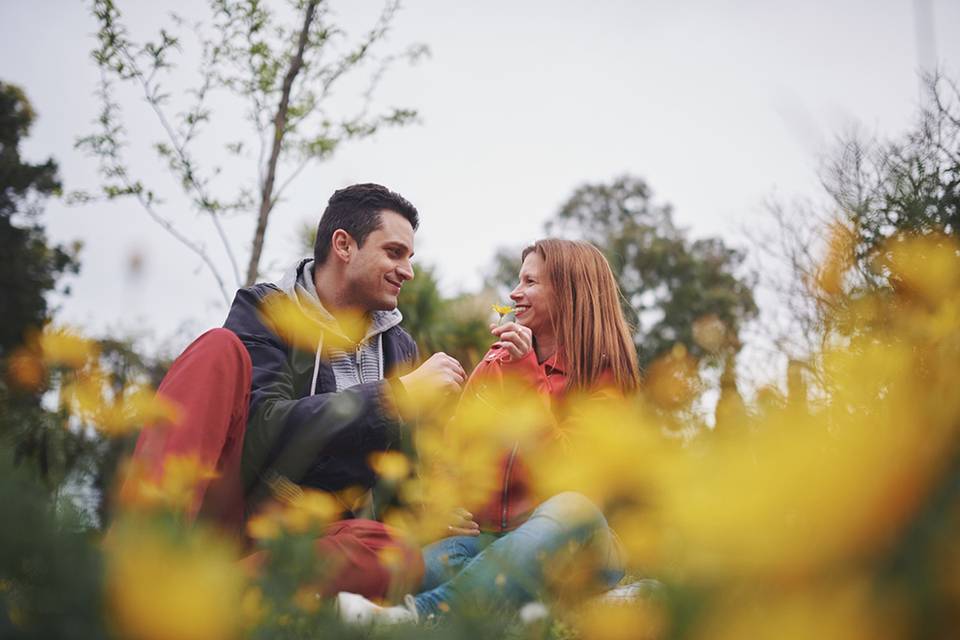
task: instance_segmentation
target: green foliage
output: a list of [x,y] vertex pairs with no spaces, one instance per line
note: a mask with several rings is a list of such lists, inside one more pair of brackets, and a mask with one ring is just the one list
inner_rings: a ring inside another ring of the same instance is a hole
[[[21,140],[28,134],[34,119],[33,107],[19,87],[0,82],[0,253],[5,257],[0,263],[0,281],[3,291],[3,312],[0,316],[0,423],[0,440],[14,449],[1,451],[36,470],[50,489],[62,480],[61,468],[77,455],[75,439],[63,429],[65,415],[41,407],[42,388],[15,384],[10,369],[11,362],[31,333],[39,331],[49,319],[47,295],[54,290],[63,274],[78,272],[77,247],[49,246],[43,227],[37,221],[44,199],[61,191],[56,164],[51,158],[40,164],[30,164],[21,158],[19,148]],[[14,217],[27,218],[23,227],[15,223]]]
[[[78,247],[49,246],[43,228],[33,220],[40,213],[44,199],[60,193],[61,186],[57,173],[57,166],[52,158],[38,165],[26,162],[20,157],[20,141],[27,136],[35,116],[31,105],[19,87],[0,82],[0,253],[5,257],[0,263],[0,281],[3,287],[4,310],[0,322],[0,359],[9,353],[10,349],[22,342],[29,327],[41,327],[48,317],[46,294],[54,289],[61,275],[79,270],[75,255]],[[15,224],[14,216],[28,219],[26,224]]]
[[775,294],[783,318],[779,324],[768,322],[763,328],[772,344],[789,357],[807,363],[805,370],[821,392],[827,383],[820,365],[807,359],[823,348],[825,340],[844,339],[856,328],[843,321],[850,301],[879,291],[890,293],[898,283],[889,281],[889,270],[883,265],[895,235],[906,233],[960,235],[960,90],[953,79],[937,74],[925,78],[925,91],[913,124],[902,134],[884,139],[868,139],[856,133],[843,136],[824,164],[821,179],[828,199],[825,206],[818,203],[788,204],[772,201],[767,208],[771,223],[768,229],[760,229],[751,240],[755,253],[764,264],[761,285]]
[[545,231],[584,239],[598,246],[607,256],[625,299],[627,316],[638,329],[635,337],[641,364],[648,364],[678,343],[682,343],[696,358],[706,354],[693,336],[694,321],[714,315],[736,336],[743,323],[757,315],[751,281],[739,274],[745,254],[727,247],[719,238],[690,240],[684,230],[675,226],[670,205],[656,203],[648,185],[640,178],[624,176],[608,184],[585,185],[577,189],[547,226]]
[[[163,213],[164,202],[132,170],[122,150],[130,143],[123,110],[114,97],[117,84],[131,84],[139,89],[156,118],[159,139],[150,146],[179,184],[192,209],[212,222],[226,253],[236,286],[255,283],[270,215],[293,180],[311,163],[328,159],[346,142],[371,137],[386,128],[405,126],[417,121],[417,111],[407,108],[374,109],[374,97],[384,75],[396,62],[416,62],[429,52],[422,44],[385,56],[375,54],[399,9],[399,2],[388,0],[373,27],[353,43],[345,42],[347,36],[336,24],[329,4],[315,0],[293,3],[291,12],[257,0],[212,0],[207,20],[192,27],[202,53],[196,70],[201,82],[185,92],[185,106],[167,92],[164,85],[177,71],[192,71],[179,64],[185,21],[174,14],[153,40],[137,41],[129,33],[117,4],[111,0],[92,0],[91,11],[99,26],[92,55],[101,72],[100,96],[102,107],[96,132],[78,139],[77,145],[99,160],[102,183],[96,194],[77,192],[71,198],[74,202],[134,197],[149,216],[205,263],[228,304],[230,297],[222,266],[217,264],[189,230],[179,229]],[[211,105],[215,96],[241,105],[249,128],[241,140],[226,142],[227,156],[249,157],[256,170],[256,192],[243,186],[230,195],[222,195],[220,161],[198,155],[195,144],[217,115]],[[242,277],[237,258],[220,222],[223,215],[237,212],[256,215],[246,275]],[[359,105],[341,116],[330,105],[331,96],[350,76],[368,72],[370,81],[359,94]],[[246,139],[259,141],[259,149],[247,151]]]
[[458,359],[464,367],[469,372],[494,340],[489,330],[490,306],[496,301],[492,293],[470,294],[466,293],[450,298],[444,297],[440,291],[434,267],[418,266],[413,280],[404,284],[398,305],[404,318],[403,326],[417,341],[422,357],[441,351]]
[[[636,327],[635,339],[642,367],[648,364],[678,343],[685,345],[688,352],[697,357],[707,354],[693,336],[694,322],[715,315],[735,337],[744,323],[756,316],[757,310],[752,291],[752,278],[740,274],[745,255],[717,238],[690,240],[685,230],[674,226],[671,206],[655,202],[650,187],[640,178],[624,175],[608,184],[587,184],[577,189],[545,227],[546,234],[589,241],[601,249],[607,258],[624,296],[624,311],[631,324]],[[509,289],[516,285],[520,251],[500,250],[495,258],[491,278]],[[733,339],[731,346],[739,349],[739,339]]]
[[859,273],[870,286],[882,286],[886,275],[873,264],[876,252],[884,242],[895,234],[905,232],[924,234],[935,232],[956,236],[960,234],[960,87],[951,79],[940,74],[926,78],[926,94],[914,126],[902,136],[888,141],[868,141],[855,137],[844,139],[824,175],[824,185],[837,207],[841,220],[856,236],[855,253]]
[[0,529],[0,635],[6,638],[96,638],[106,636],[102,615],[102,570],[98,551],[81,529],[81,522],[69,509],[57,511],[45,488],[36,481],[27,469],[11,467],[9,450],[0,444],[0,519],[4,524]]

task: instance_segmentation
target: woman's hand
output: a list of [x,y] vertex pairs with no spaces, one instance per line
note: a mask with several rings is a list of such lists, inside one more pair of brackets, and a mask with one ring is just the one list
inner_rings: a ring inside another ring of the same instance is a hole
[[473,514],[462,508],[455,508],[453,514],[453,523],[448,526],[448,535],[455,536],[479,536],[480,532],[479,525],[473,519]]
[[526,356],[532,349],[532,333],[530,329],[515,322],[508,322],[501,325],[491,325],[491,333],[499,339],[495,344],[500,346],[506,350],[509,356],[509,361],[514,361],[519,360]]

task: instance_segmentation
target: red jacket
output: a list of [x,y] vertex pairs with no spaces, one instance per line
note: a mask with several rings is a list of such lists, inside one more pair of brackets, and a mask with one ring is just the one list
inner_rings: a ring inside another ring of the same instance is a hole
[[[505,532],[515,528],[524,522],[539,502],[532,490],[529,471],[522,461],[518,443],[509,451],[505,451],[498,468],[500,478],[497,491],[488,498],[482,506],[469,509],[484,532]],[[535,351],[531,350],[524,358],[514,362],[508,361],[506,350],[499,347],[492,347],[471,374],[464,391],[465,395],[477,389],[482,384],[501,384],[504,377],[510,377],[523,382],[529,382],[532,390],[545,400],[554,412],[565,391],[566,377],[561,357],[557,354],[538,364]]]

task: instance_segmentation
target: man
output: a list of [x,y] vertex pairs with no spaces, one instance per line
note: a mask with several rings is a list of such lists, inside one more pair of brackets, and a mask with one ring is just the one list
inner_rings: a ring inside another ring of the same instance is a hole
[[[161,462],[172,455],[188,453],[218,470],[217,480],[197,487],[197,499],[187,515],[206,517],[233,531],[241,531],[244,520],[270,500],[290,501],[306,486],[337,494],[346,489],[372,490],[377,479],[368,462],[372,453],[398,447],[405,431],[399,411],[410,388],[418,395],[459,391],[466,377],[458,361],[439,352],[415,369],[418,348],[401,327],[397,299],[404,283],[413,278],[414,235],[419,221],[415,206],[379,184],[357,184],[333,193],[319,223],[313,259],[300,260],[277,284],[259,284],[238,291],[223,328],[203,334],[175,363],[157,392],[182,406],[184,417],[176,423],[143,430],[134,458],[159,475]],[[373,498],[344,504],[346,520],[332,524],[317,542],[317,552],[338,569],[327,585],[328,594],[347,589],[380,599],[387,594],[392,575],[379,561],[383,548],[400,545],[382,525],[359,515],[377,516]],[[278,300],[294,307],[304,320],[287,326],[268,310]],[[402,549],[409,583],[416,583],[423,562],[417,549]],[[317,338],[306,350],[303,339],[305,322],[306,334]]]

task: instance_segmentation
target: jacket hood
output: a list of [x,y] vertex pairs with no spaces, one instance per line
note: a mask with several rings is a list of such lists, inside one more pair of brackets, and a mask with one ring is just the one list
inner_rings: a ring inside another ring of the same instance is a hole
[[[323,306],[316,292],[313,277],[313,259],[305,258],[286,271],[275,285],[286,295],[292,299],[307,316],[315,320],[327,331],[346,339],[338,322]],[[387,311],[373,311],[369,316],[370,321],[363,341],[367,341],[402,322],[402,315],[398,308]]]

